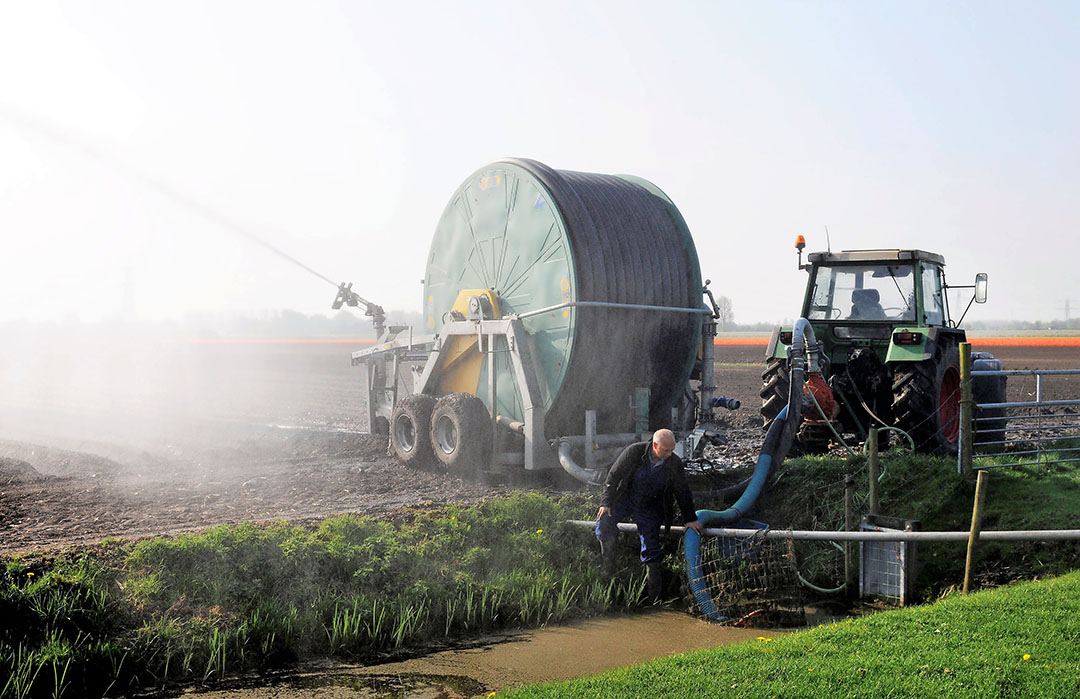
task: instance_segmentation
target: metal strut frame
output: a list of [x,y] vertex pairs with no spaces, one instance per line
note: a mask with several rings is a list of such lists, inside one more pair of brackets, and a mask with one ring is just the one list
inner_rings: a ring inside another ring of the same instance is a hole
[[[614,439],[628,444],[642,435],[595,435],[595,413],[585,415],[586,437],[563,437],[558,443],[585,441],[586,469],[568,468],[545,436],[545,412],[531,338],[522,323],[523,316],[514,315],[499,319],[446,320],[440,333],[413,336],[411,328],[392,325],[373,347],[352,353],[352,363],[366,365],[368,395],[367,406],[369,425],[374,425],[377,415],[391,416],[397,401],[398,370],[403,362],[424,363],[412,367],[414,378],[412,392],[424,393],[436,378],[439,357],[446,339],[455,336],[477,336],[479,351],[488,353],[488,406],[495,406],[497,379],[494,358],[497,353],[508,353],[515,382],[521,395],[524,414],[522,423],[515,423],[513,428],[524,436],[523,465],[526,470],[564,468],[577,477],[593,482],[601,475],[596,463],[595,450],[604,448]],[[708,324],[703,333],[706,343],[702,395],[712,398],[712,340],[715,335],[715,324]],[[509,420],[493,411],[492,426],[496,445]],[[616,306],[652,310],[660,307],[581,302],[557,306],[582,305]],[[708,309],[661,307],[668,312],[709,313]],[[496,458],[504,463],[518,462],[515,454],[496,454]],[[708,410],[706,401],[699,404],[699,416]]]
[[[495,352],[508,352],[515,381],[520,390],[523,405],[524,469],[529,470],[558,467],[558,463],[544,435],[545,413],[529,337],[518,318],[505,318],[496,320],[447,320],[440,334],[389,338],[372,348],[352,353],[353,364],[365,364],[368,368],[368,406],[369,424],[374,424],[374,416],[382,412],[391,413],[397,400],[396,379],[390,388],[386,383],[387,373],[396,377],[399,361],[424,361],[422,369],[416,366],[413,392],[423,393],[433,381],[444,340],[454,336],[478,336],[480,351],[487,351],[493,357]],[[495,406],[496,376],[493,362],[489,362],[489,405]],[[379,363],[389,363],[394,366],[391,372],[378,372]],[[498,434],[498,415],[492,415],[492,429]],[[505,342],[505,348],[497,348],[499,337]]]

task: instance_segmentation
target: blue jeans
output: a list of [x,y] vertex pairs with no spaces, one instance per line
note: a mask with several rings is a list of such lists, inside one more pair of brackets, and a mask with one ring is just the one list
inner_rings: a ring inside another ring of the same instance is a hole
[[637,525],[641,546],[640,559],[644,564],[659,563],[663,557],[660,538],[660,531],[663,517],[661,513],[656,512],[643,508],[636,508],[620,502],[611,508],[611,514],[602,516],[597,522],[595,529],[596,538],[602,542],[614,540],[618,532],[617,525],[630,517]]

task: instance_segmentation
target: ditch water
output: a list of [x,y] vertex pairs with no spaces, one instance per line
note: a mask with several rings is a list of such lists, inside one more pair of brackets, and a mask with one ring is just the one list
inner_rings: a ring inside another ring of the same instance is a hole
[[195,693],[200,699],[239,697],[243,699],[376,698],[448,699],[481,696],[504,688],[587,676],[669,655],[764,637],[771,638],[785,631],[735,628],[707,623],[677,611],[659,610],[635,614],[586,620],[570,624],[488,637],[469,648],[443,651],[403,661],[367,666],[329,666],[275,679],[273,684]]

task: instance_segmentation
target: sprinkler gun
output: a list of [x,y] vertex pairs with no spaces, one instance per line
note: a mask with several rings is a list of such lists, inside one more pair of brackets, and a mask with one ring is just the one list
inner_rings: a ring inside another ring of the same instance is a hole
[[347,285],[343,282],[338,287],[338,291],[332,306],[332,310],[338,310],[344,305],[355,307],[363,306],[365,310],[365,316],[372,316],[372,322],[375,328],[377,339],[382,336],[385,322],[385,313],[382,307],[364,299],[352,291],[352,282]]

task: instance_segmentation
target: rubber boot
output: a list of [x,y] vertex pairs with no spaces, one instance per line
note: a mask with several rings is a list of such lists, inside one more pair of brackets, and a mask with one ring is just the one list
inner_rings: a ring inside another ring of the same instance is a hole
[[610,581],[614,575],[616,546],[614,540],[600,542],[602,558],[600,573],[601,579],[605,582]]
[[647,587],[648,603],[655,605],[663,602],[663,573],[662,564],[658,563],[647,564]]

